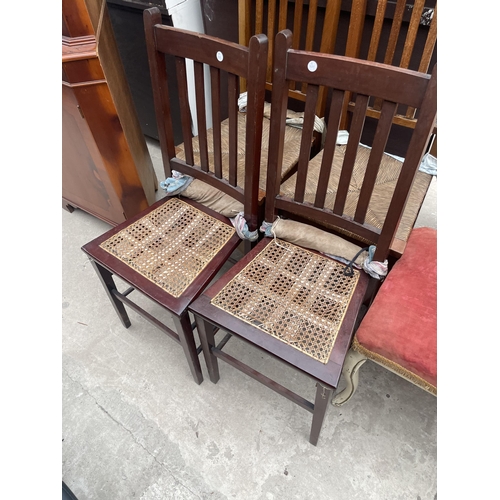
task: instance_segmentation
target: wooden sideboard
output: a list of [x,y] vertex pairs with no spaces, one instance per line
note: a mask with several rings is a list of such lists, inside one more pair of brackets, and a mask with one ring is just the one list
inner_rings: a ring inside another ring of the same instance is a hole
[[158,183],[145,139],[142,133],[113,34],[105,0],[62,0],[62,190],[63,208],[70,211],[79,208],[113,225],[117,224],[133,216],[154,202]]

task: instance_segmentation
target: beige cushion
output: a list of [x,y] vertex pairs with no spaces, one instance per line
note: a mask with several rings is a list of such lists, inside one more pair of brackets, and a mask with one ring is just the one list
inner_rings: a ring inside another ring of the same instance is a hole
[[[305,248],[313,249],[330,255],[337,256],[349,261],[361,250],[361,247],[347,241],[340,237],[309,225],[290,220],[282,219],[278,219],[273,225],[273,231],[276,237]],[[364,252],[356,259],[355,263],[361,267],[367,254]]]
[[211,209],[227,217],[234,217],[240,212],[244,210],[244,205],[227,194],[195,178],[189,185],[181,194],[181,195],[198,202]]

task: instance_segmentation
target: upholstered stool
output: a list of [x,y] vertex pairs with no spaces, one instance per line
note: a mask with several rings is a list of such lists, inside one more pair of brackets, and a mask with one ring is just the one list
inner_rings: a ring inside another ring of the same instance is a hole
[[425,227],[414,229],[410,235],[405,252],[390,271],[356,333],[350,350],[343,366],[343,374],[348,386],[344,390],[335,396],[332,402],[335,405],[341,405],[350,399],[358,385],[358,370],[367,359],[371,360],[437,396],[437,230]]

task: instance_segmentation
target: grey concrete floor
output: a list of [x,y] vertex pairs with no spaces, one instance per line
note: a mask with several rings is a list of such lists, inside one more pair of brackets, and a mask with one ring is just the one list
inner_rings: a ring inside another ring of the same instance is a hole
[[[359,389],[348,403],[341,407],[330,406],[317,447],[308,444],[311,414],[224,363],[220,366],[221,378],[216,386],[210,382],[202,359],[204,382],[199,386],[194,384],[180,347],[136,314],[130,311],[131,328],[123,328],[81,246],[109,229],[109,225],[82,211],[62,212],[62,478],[80,500],[238,499],[248,500],[317,499],[353,500],[357,499],[412,500],[434,500],[437,495],[437,402],[436,398],[369,361],[361,370]],[[227,349],[307,398],[313,398],[314,385],[310,380],[233,339]],[[416,225],[436,227],[436,177]],[[155,142],[147,141],[159,180],[163,180],[159,148]],[[159,312],[153,305],[149,310]]]

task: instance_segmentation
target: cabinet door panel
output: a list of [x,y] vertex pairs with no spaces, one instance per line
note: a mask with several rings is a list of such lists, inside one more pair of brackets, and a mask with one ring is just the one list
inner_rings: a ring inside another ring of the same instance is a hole
[[114,225],[125,220],[121,203],[113,188],[93,137],[85,120],[80,113],[78,102],[71,88],[63,85],[62,90],[63,111],[62,122],[62,183],[63,197],[72,204]]

